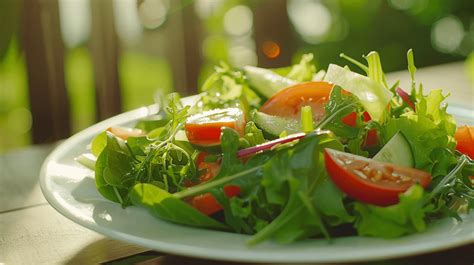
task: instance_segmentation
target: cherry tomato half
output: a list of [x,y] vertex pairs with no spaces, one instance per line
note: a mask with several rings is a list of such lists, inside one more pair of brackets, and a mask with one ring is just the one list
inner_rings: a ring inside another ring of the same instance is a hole
[[458,128],[455,134],[455,138],[457,142],[457,144],[456,149],[460,152],[467,155],[472,159],[474,159],[474,126],[463,126]]
[[245,124],[245,119],[242,110],[238,108],[227,108],[225,109],[216,109],[193,115],[186,120],[185,127],[185,132],[190,143],[201,146],[212,146],[220,144],[221,127],[229,127],[235,129],[239,134],[243,135]]
[[316,121],[321,120],[325,114],[324,104],[329,100],[330,93],[334,85],[327,82],[317,81],[319,82],[310,82],[300,83],[286,88],[278,92],[265,102],[265,103],[260,109],[261,112],[271,115],[300,119],[301,107],[310,105],[312,107],[313,117]]
[[[371,147],[375,146],[379,143],[377,131],[376,129],[372,129],[368,131],[363,145],[366,147]],[[354,127],[356,126],[357,117],[357,113],[356,112],[352,112],[350,113],[341,119],[345,124],[349,126]],[[370,121],[371,119],[370,115],[365,111],[363,114],[363,121],[366,122]]]
[[[191,205],[202,213],[207,215],[211,215],[223,209],[222,207],[211,193],[205,193],[200,195],[192,197],[188,200]],[[220,167],[220,162],[205,162],[205,158],[208,154],[205,152],[200,152],[196,159],[196,165],[198,170],[202,171],[200,176],[199,183],[188,183],[188,187],[196,185],[200,183],[208,181],[212,179],[219,173]],[[224,188],[224,192],[227,197],[231,198],[240,195],[240,187],[235,185],[225,185]]]
[[[190,201],[191,205],[202,213],[206,215],[211,215],[223,209],[222,207],[211,193],[205,193],[194,197]],[[240,187],[233,185],[224,186],[224,192],[227,197],[231,198],[236,196],[240,194]]]
[[413,185],[417,183],[426,188],[431,181],[431,176],[426,172],[417,169],[395,166],[397,165],[376,161],[364,157],[325,148],[325,160],[326,170],[335,184],[345,193],[352,198],[367,203],[384,206],[395,204],[399,201],[399,194],[404,192]]

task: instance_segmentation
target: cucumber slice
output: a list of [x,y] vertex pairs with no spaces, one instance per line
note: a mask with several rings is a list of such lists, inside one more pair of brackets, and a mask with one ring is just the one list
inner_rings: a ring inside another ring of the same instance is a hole
[[253,120],[257,126],[261,129],[267,134],[278,137],[284,130],[289,134],[298,133],[296,132],[301,132],[301,124],[300,120],[288,118],[277,116],[269,115],[265,113],[258,111],[254,113]]
[[292,80],[285,77],[279,75],[270,70],[251,66],[245,66],[244,71],[250,84],[257,92],[266,97],[269,98],[275,94],[275,93],[284,88],[295,84],[296,82]]
[[414,159],[412,153],[411,147],[406,139],[401,132],[397,132],[382,148],[373,158],[373,159],[378,161],[392,163],[399,166],[406,167],[414,167]]

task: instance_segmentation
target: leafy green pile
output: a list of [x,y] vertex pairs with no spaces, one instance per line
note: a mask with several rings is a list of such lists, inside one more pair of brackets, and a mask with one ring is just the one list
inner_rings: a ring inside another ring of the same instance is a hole
[[[93,139],[91,151],[98,158],[94,166],[97,189],[104,197],[125,207],[132,205],[148,208],[153,215],[164,220],[190,226],[229,231],[251,235],[249,245],[271,239],[284,243],[321,236],[329,239],[334,236],[352,234],[389,238],[424,231],[430,221],[447,216],[459,217],[459,211],[474,207],[474,192],[468,176],[474,175],[474,162],[467,157],[455,152],[455,141],[453,137],[456,127],[453,117],[447,113],[443,102],[447,96],[437,89],[424,96],[422,85],[416,86],[413,53],[409,51],[408,62],[412,80],[412,89],[409,97],[417,108],[413,108],[396,92],[398,82],[389,88],[386,82],[378,53],[372,52],[365,56],[368,66],[344,55],[340,55],[364,70],[367,76],[354,73],[347,67],[329,66],[327,73],[323,71],[317,72],[312,62],[312,55],[305,55],[300,62],[290,67],[270,70],[247,66],[243,70],[233,69],[224,64],[218,66],[202,87],[201,97],[194,106],[182,106],[177,95],[168,96],[165,111],[153,120],[142,121],[136,126],[147,131],[147,136],[129,137],[126,141],[108,132],[104,132]],[[211,180],[192,187],[185,184],[199,182],[200,170],[194,165],[199,150],[180,136],[186,119],[191,114],[215,108],[240,107],[249,118],[252,111],[259,108],[266,98],[290,84],[323,79],[336,84],[325,107],[326,117],[315,126],[319,129],[309,133],[302,139],[278,146],[267,152],[257,154],[245,161],[237,157],[237,150],[266,142],[265,134],[251,120],[247,123],[243,137],[231,128],[222,128],[220,152],[214,154],[213,159],[220,161],[221,168],[218,175]],[[334,185],[325,168],[323,150],[329,148],[371,157],[397,132],[401,132],[407,139],[413,153],[416,168],[430,172],[434,179],[428,190],[416,185],[400,195],[399,204],[383,207],[362,203],[348,198]],[[187,203],[189,198],[210,192],[223,208],[222,214],[206,216]],[[364,144],[367,134],[374,129],[380,140],[378,144],[368,149]],[[223,190],[228,185],[240,186],[240,196],[229,198]],[[354,126],[347,125],[342,119],[352,113],[356,117]],[[364,118],[368,113],[372,119],[368,121]],[[264,90],[255,87],[264,86]]]

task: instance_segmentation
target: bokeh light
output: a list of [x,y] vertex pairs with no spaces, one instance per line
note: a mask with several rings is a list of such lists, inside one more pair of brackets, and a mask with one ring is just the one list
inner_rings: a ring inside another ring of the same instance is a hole
[[242,5],[237,5],[225,13],[223,23],[224,29],[227,34],[235,36],[240,36],[245,35],[251,33],[253,25],[253,14],[250,8],[246,6]]
[[27,133],[31,129],[32,123],[32,119],[31,112],[26,108],[18,108],[11,110],[8,114],[7,119],[7,123],[12,131],[16,133],[21,134]]
[[137,8],[137,4],[136,0],[114,0],[115,27],[120,40],[127,44],[133,44],[139,42],[142,36],[143,30],[139,17]]
[[452,16],[448,16],[441,19],[434,24],[431,31],[431,37],[432,43],[435,48],[440,51],[449,53],[454,52],[458,48],[462,41],[464,37],[465,32],[462,24],[460,20],[456,17]]
[[316,44],[322,41],[325,34],[330,30],[332,22],[332,17],[330,12],[327,7],[323,5],[320,1],[312,0],[290,0],[288,3],[288,11],[289,17],[296,30],[302,37],[305,41],[312,44]]
[[407,10],[411,8],[412,8],[416,1],[414,0],[390,0],[389,2],[392,7],[399,10]]
[[265,56],[270,59],[274,59],[278,57],[279,56],[281,52],[281,48],[280,47],[276,42],[272,41],[265,41],[262,45],[262,51]]
[[59,9],[60,23],[61,33],[63,40],[66,46],[70,48],[78,46],[86,42],[89,37],[91,30],[91,19],[90,0],[58,0]]
[[222,6],[223,2],[223,0],[197,0],[194,2],[194,6],[196,14],[202,19],[206,19],[210,17],[212,15]]
[[145,0],[139,4],[138,9],[138,14],[141,22],[144,27],[148,29],[155,29],[162,25],[166,21],[166,17],[168,12],[169,5],[169,1],[161,0]]
[[229,50],[229,61],[232,66],[239,68],[247,65],[251,65],[253,66],[257,65],[258,59],[254,49],[242,45],[238,45],[238,46],[231,47]]

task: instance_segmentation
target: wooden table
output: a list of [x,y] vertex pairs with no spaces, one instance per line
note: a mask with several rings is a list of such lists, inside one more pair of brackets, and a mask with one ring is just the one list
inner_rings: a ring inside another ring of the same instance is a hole
[[[94,264],[98,263],[113,264],[129,264],[133,263],[146,264],[238,264],[233,263],[202,260],[168,255],[123,242],[110,239],[82,227],[65,218],[53,209],[45,200],[39,188],[38,177],[40,167],[47,154],[53,149],[54,145],[34,146],[0,155],[0,265],[5,264]],[[474,84],[465,76],[465,69],[461,63],[455,63],[418,70],[417,80],[422,81],[427,88],[441,87],[453,90],[453,95],[448,101],[454,105],[474,107]],[[378,262],[369,264],[474,264],[474,244],[444,251],[412,257]],[[393,73],[388,76],[388,80],[400,79],[402,73]],[[405,74],[401,83],[403,87],[408,87],[409,77]],[[474,118],[473,112],[466,112],[470,117]]]

